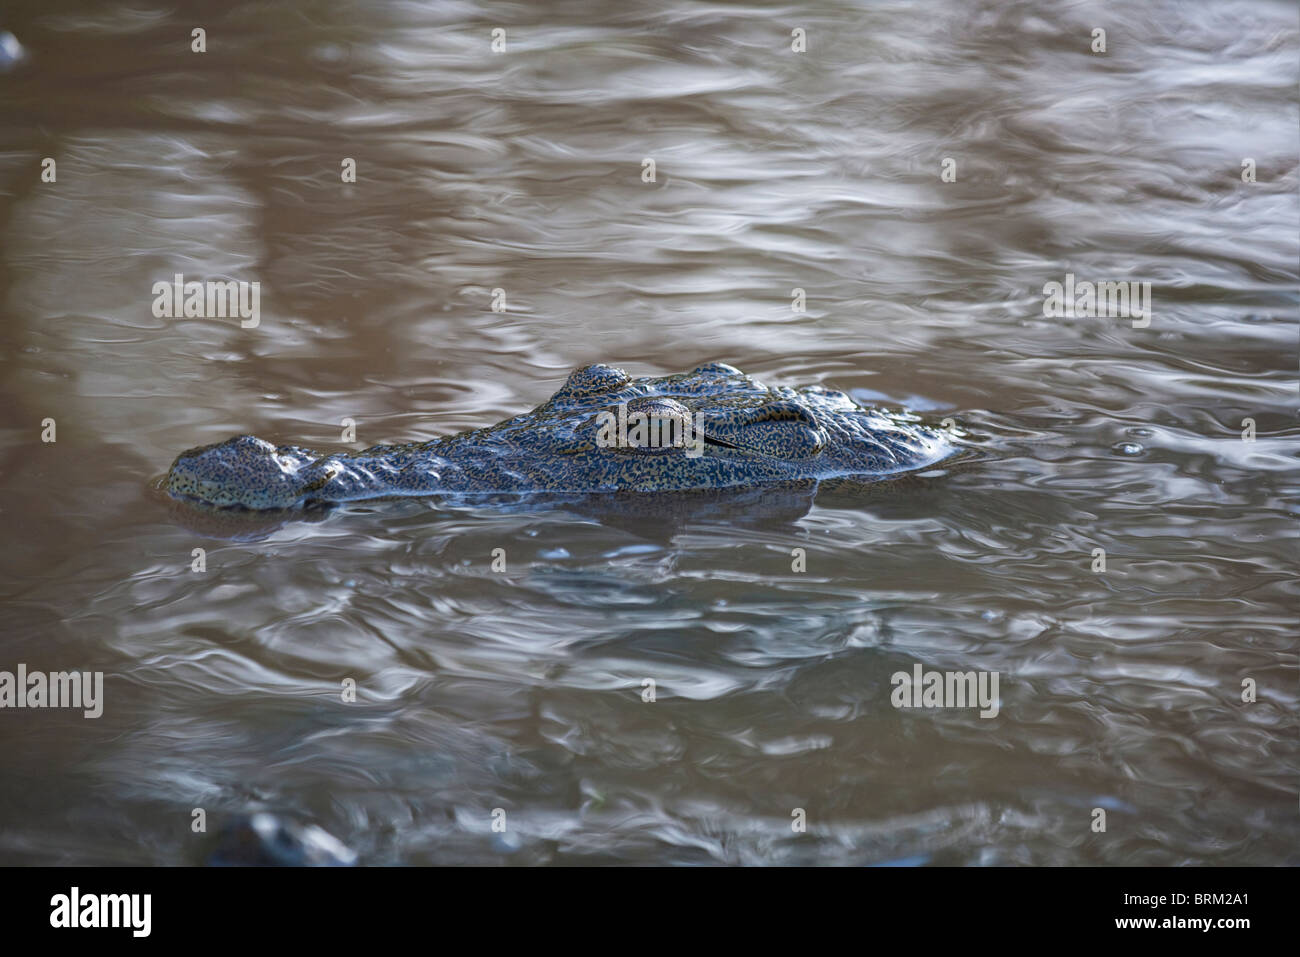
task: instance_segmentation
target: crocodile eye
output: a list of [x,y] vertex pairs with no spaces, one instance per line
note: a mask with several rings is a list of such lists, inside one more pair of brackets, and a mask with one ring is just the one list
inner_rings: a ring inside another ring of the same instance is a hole
[[642,397],[630,401],[621,407],[607,408],[598,413],[596,421],[600,429],[598,445],[619,451],[640,454],[662,453],[689,447],[696,441],[690,410],[680,402],[666,397]]
[[628,431],[627,448],[637,451],[656,451],[662,449],[683,447],[688,440],[689,419],[684,420],[680,417],[648,414],[644,420],[633,422]]

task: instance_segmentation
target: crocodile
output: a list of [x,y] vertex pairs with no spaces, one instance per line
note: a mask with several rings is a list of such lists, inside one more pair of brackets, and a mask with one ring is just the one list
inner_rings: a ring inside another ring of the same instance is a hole
[[956,432],[924,425],[915,414],[861,406],[844,393],[819,386],[769,388],[730,365],[712,362],[676,376],[633,378],[621,369],[599,363],[575,370],[552,397],[534,410],[492,426],[420,443],[375,446],[362,451],[324,453],[244,435],[182,453],[167,474],[162,487],[177,498],[219,508],[271,510],[381,498],[468,493],[648,493],[759,488],[786,483],[848,478],[874,480],[930,467],[956,451]]

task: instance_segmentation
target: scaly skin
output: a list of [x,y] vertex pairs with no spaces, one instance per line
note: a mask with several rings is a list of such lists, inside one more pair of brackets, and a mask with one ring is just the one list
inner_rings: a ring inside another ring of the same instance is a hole
[[[653,492],[740,488],[843,477],[878,478],[928,467],[955,451],[950,434],[919,424],[914,417],[861,407],[842,393],[818,387],[769,389],[731,366],[715,363],[678,376],[634,379],[606,364],[577,369],[551,399],[532,411],[496,425],[418,444],[373,447],[360,452],[324,454],[294,446],[278,446],[249,435],[182,453],[171,467],[164,486],[173,495],[215,506],[261,510],[293,507],[311,502],[335,503],[386,497],[465,493],[558,492],[562,493]],[[679,447],[600,447],[600,410],[616,411],[619,404],[657,420],[704,421],[704,444],[698,457]]]

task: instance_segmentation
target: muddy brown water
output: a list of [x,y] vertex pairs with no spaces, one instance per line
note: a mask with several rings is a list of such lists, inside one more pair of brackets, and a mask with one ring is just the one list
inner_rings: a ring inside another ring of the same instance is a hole
[[[1291,3],[612,3],[173,4],[18,1],[0,20],[28,55],[0,76],[0,421],[3,431],[0,669],[103,671],[103,713],[0,709],[0,863],[177,864],[203,859],[191,821],[262,807],[325,827],[370,863],[1297,864],[1297,311],[1300,22]],[[902,482],[808,494],[748,495],[699,507],[367,503],[261,525],[198,521],[152,488],[177,452],[243,432],[328,450],[420,439],[493,423],[542,402],[574,367],[598,360],[657,375],[724,360],[774,385],[820,384],[962,424],[972,438],[968,457]],[[260,282],[260,322],[153,316],[153,284],[175,276]],[[999,710],[894,708],[892,675],[921,670],[997,673]],[[1044,285],[1076,281],[1150,283],[1150,318],[1044,315]]]

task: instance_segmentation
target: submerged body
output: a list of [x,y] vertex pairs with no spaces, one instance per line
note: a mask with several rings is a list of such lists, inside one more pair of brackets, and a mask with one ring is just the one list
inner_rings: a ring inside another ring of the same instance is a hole
[[576,370],[554,396],[535,410],[490,427],[416,444],[373,447],[360,452],[323,454],[295,446],[277,446],[250,435],[180,454],[168,474],[164,487],[174,495],[219,507],[277,509],[315,502],[335,503],[385,497],[469,493],[557,493],[664,492],[755,487],[800,481],[850,477],[872,479],[928,467],[954,452],[949,434],[920,424],[914,416],[864,408],[842,393],[818,387],[769,389],[733,367],[714,363],[681,375],[633,379],[621,370],[598,364]]

